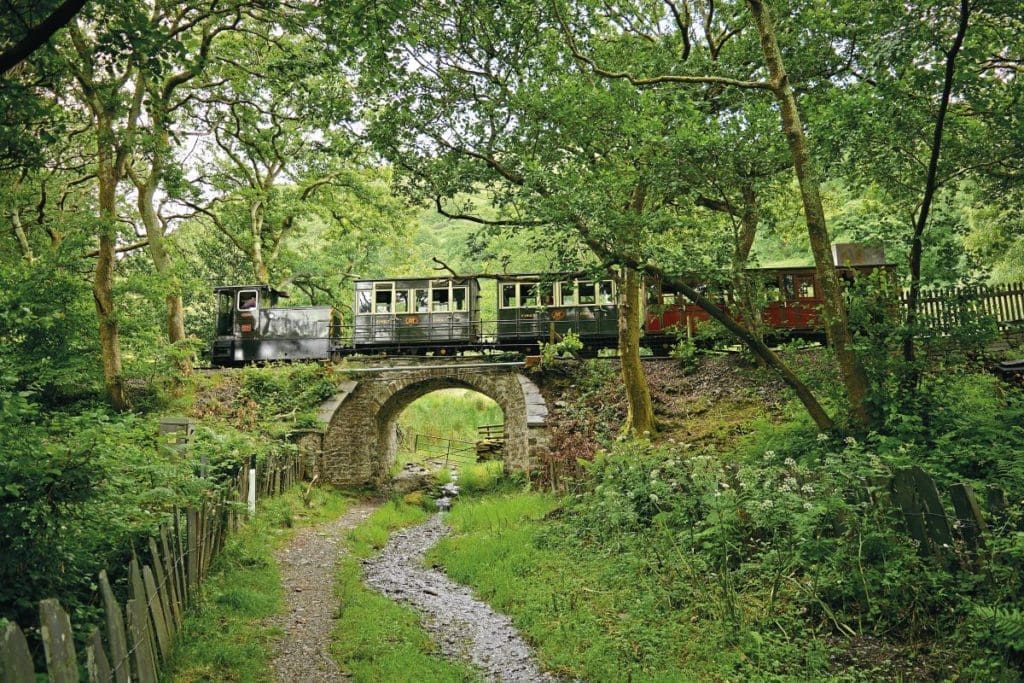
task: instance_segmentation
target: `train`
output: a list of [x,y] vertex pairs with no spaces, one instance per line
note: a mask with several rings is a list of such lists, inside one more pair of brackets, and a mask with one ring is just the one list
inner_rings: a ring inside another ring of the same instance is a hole
[[[571,331],[579,336],[587,356],[617,345],[618,325],[617,285],[614,279],[562,273],[496,276],[496,310],[492,318],[483,319],[481,286],[478,278],[406,278],[357,280],[354,284],[354,303],[349,322],[332,306],[281,307],[280,302],[287,295],[266,285],[217,286],[217,323],[211,354],[212,365],[220,367],[278,360],[329,360],[357,354],[452,356],[468,352],[502,352],[535,353],[542,343],[559,339]],[[821,290],[814,267],[750,268],[747,274],[756,278],[767,300],[762,316],[765,329],[777,336],[824,339],[820,320]],[[642,344],[658,355],[666,353],[683,336],[694,336],[709,315],[667,284],[649,277],[645,282],[644,333]],[[878,269],[893,270],[879,252],[860,248],[835,251],[839,274],[848,280]],[[709,292],[727,311],[734,308],[729,291]]]

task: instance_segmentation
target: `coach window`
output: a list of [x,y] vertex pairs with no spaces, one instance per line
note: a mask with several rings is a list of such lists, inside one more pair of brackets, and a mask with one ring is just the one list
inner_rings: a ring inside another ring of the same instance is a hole
[[766,302],[771,303],[780,301],[781,293],[779,282],[777,278],[774,278],[770,280],[765,280],[764,285],[764,294]]
[[576,306],[576,287],[574,282],[563,282],[559,284],[560,305],[565,306]]
[[538,306],[538,301],[537,286],[534,284],[520,284],[519,306],[522,308],[534,308]]
[[448,289],[434,289],[431,294],[432,300],[432,312],[449,312],[450,294]]
[[408,313],[408,292],[405,290],[395,290],[394,309],[395,313]]
[[463,312],[467,310],[467,288],[463,287],[454,287],[452,290],[452,300],[453,306],[452,310]]
[[608,280],[604,280],[599,283],[599,299],[601,305],[610,305],[614,303],[614,290],[612,281]]
[[502,284],[501,289],[501,308],[515,308],[517,299],[517,286],[514,284]]
[[375,285],[374,302],[374,313],[379,314],[387,314],[392,312],[393,296],[394,296],[393,283]]
[[578,299],[580,305],[592,305],[596,303],[596,284],[592,282],[578,282]]
[[420,313],[428,313],[430,309],[429,306],[429,298],[427,289],[415,289],[415,312]]
[[796,294],[794,278],[793,274],[784,274],[782,277],[782,282],[783,300],[791,300],[796,298]]
[[807,299],[813,299],[815,296],[815,289],[813,279],[808,278],[798,280],[799,285],[798,288],[800,298]]
[[371,292],[366,290],[362,290],[358,292],[358,314],[368,314],[372,312],[371,297]]

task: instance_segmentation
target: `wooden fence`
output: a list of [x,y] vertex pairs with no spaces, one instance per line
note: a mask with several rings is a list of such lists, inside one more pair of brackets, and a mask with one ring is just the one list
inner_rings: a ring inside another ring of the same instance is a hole
[[[1001,331],[1005,332],[1024,327],[1024,282],[1008,285],[932,288],[922,290],[919,299],[919,317],[922,325],[935,331],[948,332],[985,317],[994,320]],[[903,305],[907,304],[908,292],[904,292],[901,298]]]
[[969,483],[956,483],[948,488],[948,506],[943,500],[933,478],[918,466],[896,470],[891,478],[876,483],[872,496],[876,503],[891,506],[900,513],[907,532],[916,542],[920,556],[936,558],[951,570],[970,570],[979,567],[979,551],[983,549],[992,524],[1001,525],[1007,523],[1009,507],[1005,493],[997,487],[987,486],[984,492],[986,514],[983,514],[979,498]]
[[[76,652],[69,616],[55,598],[40,602],[40,626],[48,678],[53,683],[76,683],[81,679],[99,683],[157,682],[159,665],[167,660],[187,610],[196,602],[199,587],[225,542],[228,532],[238,529],[248,515],[247,502],[253,502],[252,492],[262,498],[281,494],[304,475],[304,458],[290,454],[270,458],[254,467],[245,467],[221,490],[208,494],[198,507],[174,511],[169,522],[160,527],[139,556],[136,552],[123,574],[128,580],[128,600],[122,605],[116,597],[106,570],[99,572],[99,591],[105,614],[105,639],[97,628],[89,635],[83,653]],[[17,625],[9,623],[0,632],[0,683],[33,683],[36,679],[33,660],[25,635]]]

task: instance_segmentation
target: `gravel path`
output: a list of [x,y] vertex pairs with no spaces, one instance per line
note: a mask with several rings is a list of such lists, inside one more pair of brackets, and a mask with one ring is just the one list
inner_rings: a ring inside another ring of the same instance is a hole
[[285,633],[276,645],[277,651],[272,664],[276,680],[283,682],[319,683],[346,679],[329,654],[330,636],[337,611],[337,600],[333,589],[335,564],[339,554],[339,544],[346,532],[359,524],[376,508],[372,505],[358,504],[332,523],[300,529],[286,546],[275,554],[280,568],[285,595],[286,610],[268,620],[269,624],[280,627]]
[[470,660],[489,681],[552,681],[557,680],[540,671],[533,659],[529,648],[519,635],[507,616],[496,613],[486,604],[473,598],[470,589],[454,582],[438,570],[424,568],[421,563],[425,552],[450,530],[436,514],[424,524],[395,532],[380,555],[363,563],[367,585],[395,600],[409,604],[425,615],[425,627],[433,633],[445,656]]

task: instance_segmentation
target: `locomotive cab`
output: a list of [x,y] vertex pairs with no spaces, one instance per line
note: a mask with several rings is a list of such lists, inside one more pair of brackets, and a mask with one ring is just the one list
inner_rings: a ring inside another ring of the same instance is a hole
[[275,360],[328,359],[334,345],[336,312],[329,306],[278,307],[279,300],[288,295],[267,285],[242,285],[215,288],[217,303],[216,335],[212,346],[211,361],[214,366],[227,366],[259,361]]

